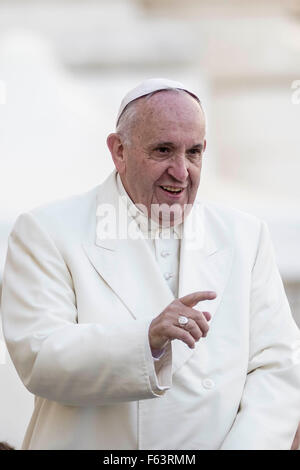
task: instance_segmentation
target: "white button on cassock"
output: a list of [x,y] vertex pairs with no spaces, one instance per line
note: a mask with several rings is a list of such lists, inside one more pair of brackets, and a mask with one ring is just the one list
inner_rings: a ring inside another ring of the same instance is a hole
[[202,381],[202,383],[203,387],[207,389],[211,389],[214,388],[215,384],[213,380],[209,378],[207,378]]

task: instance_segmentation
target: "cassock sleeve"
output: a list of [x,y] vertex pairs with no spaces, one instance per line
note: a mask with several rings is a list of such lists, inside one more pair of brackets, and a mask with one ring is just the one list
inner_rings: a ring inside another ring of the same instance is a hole
[[247,377],[238,413],[231,429],[223,443],[221,449],[290,449],[300,418],[300,338],[299,331],[292,317],[281,279],[278,271],[268,230],[266,224],[262,222],[259,244],[256,258],[252,273],[252,282],[250,302],[249,336],[250,348]]
[[31,393],[63,404],[80,406],[101,405],[119,402],[154,398],[163,395],[170,386],[171,378],[171,352],[170,347],[160,362],[160,368],[155,367],[149,345],[148,337],[149,319],[140,321],[129,318],[123,322],[112,322],[109,326],[98,323],[78,323],[77,319],[76,298],[71,273],[56,245],[47,232],[41,226],[34,215],[29,213],[19,217],[10,236],[3,282],[2,303],[3,328],[7,346],[12,359],[21,379]]

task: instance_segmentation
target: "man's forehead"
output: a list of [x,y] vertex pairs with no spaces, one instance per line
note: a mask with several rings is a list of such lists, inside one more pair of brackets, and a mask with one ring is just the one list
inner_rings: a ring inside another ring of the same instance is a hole
[[205,137],[206,130],[205,119],[201,109],[197,109],[197,102],[191,114],[181,112],[181,108],[170,110],[161,103],[161,106],[146,109],[140,106],[136,114],[135,124],[132,129],[134,138],[148,146],[156,146],[160,145],[177,146],[183,144],[187,147],[192,147],[202,142]]

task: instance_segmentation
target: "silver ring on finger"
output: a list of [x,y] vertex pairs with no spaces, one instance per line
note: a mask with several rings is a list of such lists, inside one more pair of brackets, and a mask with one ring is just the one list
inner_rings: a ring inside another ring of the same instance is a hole
[[178,325],[183,328],[186,326],[189,320],[186,316],[180,315],[178,317]]

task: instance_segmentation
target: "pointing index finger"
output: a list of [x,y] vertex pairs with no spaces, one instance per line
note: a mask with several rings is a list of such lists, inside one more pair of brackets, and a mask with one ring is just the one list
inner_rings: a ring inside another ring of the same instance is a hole
[[212,291],[199,291],[187,295],[179,299],[183,304],[190,307],[194,307],[198,302],[206,300],[212,300],[216,298],[217,296],[216,292]]

